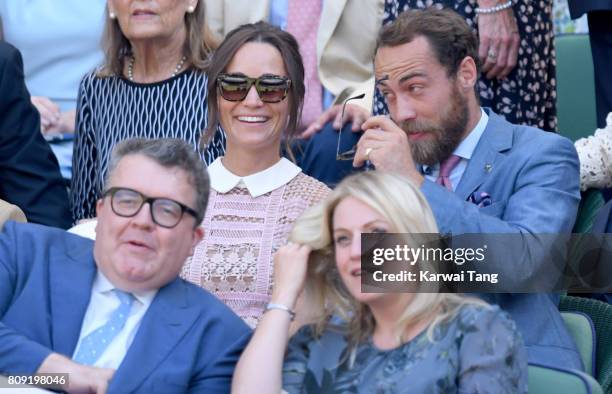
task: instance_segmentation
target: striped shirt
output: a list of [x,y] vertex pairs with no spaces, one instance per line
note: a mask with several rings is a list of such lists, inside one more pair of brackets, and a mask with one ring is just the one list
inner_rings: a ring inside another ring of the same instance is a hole
[[71,191],[71,206],[74,221],[95,216],[95,207],[96,201],[102,191],[112,148],[122,140],[139,137],[150,138],[179,138],[191,143],[207,165],[225,152],[225,135],[220,128],[205,150],[200,150],[199,140],[207,125],[207,76],[202,72],[190,69],[171,78],[160,82],[143,84],[132,82],[124,78],[115,76],[104,78],[96,77],[94,72],[87,74],[81,82],[79,89]]

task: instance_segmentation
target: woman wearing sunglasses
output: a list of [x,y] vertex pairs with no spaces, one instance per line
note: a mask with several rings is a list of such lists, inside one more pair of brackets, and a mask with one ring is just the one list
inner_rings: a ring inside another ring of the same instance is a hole
[[272,284],[272,255],[285,241],[295,219],[306,209],[324,198],[329,190],[324,184],[303,174],[300,168],[281,156],[281,143],[287,149],[292,138],[296,135],[304,94],[304,71],[297,43],[291,35],[266,23],[261,22],[242,26],[229,33],[214,54],[209,69],[208,95],[209,99],[207,137],[213,135],[219,123],[226,134],[226,154],[211,164],[208,169],[211,180],[211,193],[203,225],[206,235],[184,267],[182,273],[184,278],[213,292],[251,325],[255,325],[269,300]]
[[[438,232],[431,208],[417,188],[401,176],[377,171],[352,176],[343,180],[324,202],[309,210],[296,223],[289,238],[295,243],[282,247],[275,256],[274,291],[268,308],[236,368],[232,384],[232,393],[248,393],[252,392],[281,393],[281,388],[292,393],[527,393],[527,367],[526,350],[514,323],[496,306],[490,306],[480,300],[457,294],[413,292],[366,293],[361,288],[361,233],[405,233],[407,246],[420,248],[419,234]],[[305,326],[289,339],[289,327],[295,303],[304,286],[310,305],[318,312],[315,324]],[[268,367],[260,368],[265,358]]]

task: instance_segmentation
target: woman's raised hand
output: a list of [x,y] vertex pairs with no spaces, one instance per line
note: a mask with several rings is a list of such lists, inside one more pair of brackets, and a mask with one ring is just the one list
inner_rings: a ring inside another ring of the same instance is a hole
[[311,249],[309,246],[292,243],[288,243],[277,251],[274,257],[274,287],[271,299],[273,303],[279,303],[293,309],[297,299],[304,287],[306,276],[308,260]]

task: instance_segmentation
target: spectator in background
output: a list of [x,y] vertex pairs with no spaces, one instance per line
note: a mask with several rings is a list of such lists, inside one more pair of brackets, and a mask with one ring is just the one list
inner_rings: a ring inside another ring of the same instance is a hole
[[[530,127],[510,124],[491,110],[480,107],[475,89],[480,73],[478,58],[478,39],[463,18],[452,10],[430,8],[423,10],[410,10],[403,13],[392,23],[384,27],[379,35],[375,59],[377,85],[389,104],[391,118],[384,116],[371,117],[363,126],[365,131],[358,144],[354,163],[357,167],[369,159],[377,170],[399,172],[419,185],[433,211],[440,232],[444,234],[513,234],[522,241],[513,251],[511,264],[502,258],[492,258],[489,267],[510,282],[520,285],[539,275],[550,276],[551,262],[532,247],[541,234],[569,234],[575,222],[579,200],[579,162],[574,146],[568,139]],[[530,361],[549,366],[582,369],[581,358],[557,308],[558,296],[548,292],[513,294],[483,294],[482,298],[508,311],[516,322],[526,344]]]
[[40,132],[40,118],[30,100],[30,96],[24,82],[23,65],[19,52],[12,46],[4,42],[0,42],[0,198],[19,207],[23,211],[30,222],[65,228],[69,227],[71,222],[70,218],[67,192],[60,174],[57,161]]
[[269,300],[272,283],[272,257],[274,252],[285,243],[293,222],[304,210],[320,201],[329,191],[325,185],[302,173],[300,168],[281,155],[281,145],[284,136],[287,145],[298,132],[299,115],[304,95],[304,70],[295,39],[289,34],[264,22],[241,26],[230,33],[215,52],[210,64],[208,85],[209,109],[208,136],[214,135],[219,123],[227,135],[227,153],[210,164],[211,188],[209,204],[203,225],[207,233],[183,268],[182,277],[214,293],[252,326],[256,324]]
[[104,15],[105,0],[59,0],[55,1],[41,0],[30,0],[26,1],[0,1],[0,17],[3,23],[5,40],[18,48],[23,55],[26,85],[32,96],[32,101],[41,116],[41,129],[59,162],[62,175],[68,182],[71,178],[73,145],[77,96],[79,83],[83,76],[101,63],[103,57],[100,45]]
[[205,25],[205,7],[201,0],[160,0],[148,2],[121,0],[110,0],[107,7],[104,40],[105,59],[101,69],[86,75],[80,84],[77,114],[77,126],[73,160],[74,166],[72,182],[72,213],[75,221],[95,216],[95,204],[103,185],[112,148],[122,140],[135,137],[158,138],[179,138],[191,143],[208,165],[224,152],[225,137],[221,131],[216,132],[207,147],[199,148],[200,135],[206,127],[207,104],[206,73],[208,59],[213,43]]
[[[481,106],[490,108],[511,123],[532,126],[548,131],[557,131],[556,98],[556,63],[554,45],[552,14],[552,0],[510,0],[506,1],[486,0],[385,0],[385,25],[395,20],[400,13],[408,9],[423,8],[435,5],[453,9],[465,19],[469,26],[477,30],[479,38],[478,54],[482,65],[482,72],[477,85]],[[381,114],[388,112],[383,98],[378,92],[375,99],[374,113]]]
[[[480,393],[527,393],[527,359],[523,342],[514,323],[504,312],[477,299],[457,294],[427,292],[417,288],[411,291],[375,293],[362,291],[361,233],[405,233],[405,246],[420,248],[419,234],[438,232],[431,209],[415,185],[402,176],[388,173],[372,172],[352,176],[343,180],[324,202],[309,210],[297,220],[289,238],[293,243],[282,248],[275,256],[273,296],[264,316],[238,363],[232,384],[233,393],[251,393],[254,386],[259,392],[318,393]],[[313,296],[310,304],[317,312],[317,320],[289,338],[289,328],[295,302],[304,287],[304,294]],[[258,368],[263,358],[268,360],[268,368]]]
[[29,224],[7,223],[0,239],[0,374],[69,373],[64,390],[71,393],[215,393],[228,393],[235,364],[250,335],[248,327],[215,297],[199,288],[179,279],[178,274],[184,261],[203,234],[200,224],[205,211],[209,186],[208,177],[200,158],[186,142],[174,139],[154,140],[134,139],[117,146],[110,167],[105,192],[97,202],[98,220],[96,242],[66,232]]
[[597,114],[597,124],[600,129],[606,127],[606,118],[612,110],[612,76],[610,72],[612,68],[612,1],[608,0],[568,0],[571,18],[575,19],[586,13],[588,21],[589,33],[594,68]]
[[342,135],[342,151],[349,150],[356,142],[360,134],[359,126],[370,115],[374,88],[372,56],[375,44],[374,40],[382,22],[383,0],[354,0],[348,1],[322,0],[205,0],[208,7],[208,19],[212,31],[220,37],[224,37],[231,30],[243,24],[264,20],[294,35],[299,44],[305,67],[306,96],[300,127],[303,137],[309,137],[309,141],[301,141],[297,150],[298,164],[305,173],[333,186],[344,176],[354,170],[350,161],[336,161],[337,131],[341,126],[340,105],[348,98],[365,92],[364,100],[353,100],[347,107],[346,122],[353,121],[353,134],[347,126]]

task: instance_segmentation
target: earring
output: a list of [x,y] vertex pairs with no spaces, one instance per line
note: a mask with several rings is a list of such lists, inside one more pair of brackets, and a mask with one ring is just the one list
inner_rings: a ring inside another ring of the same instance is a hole
[[187,13],[193,13],[195,11],[195,7],[193,5],[189,5],[187,8]]
[[110,13],[109,11],[109,18],[112,19],[116,19],[116,15],[115,13],[111,11]]

